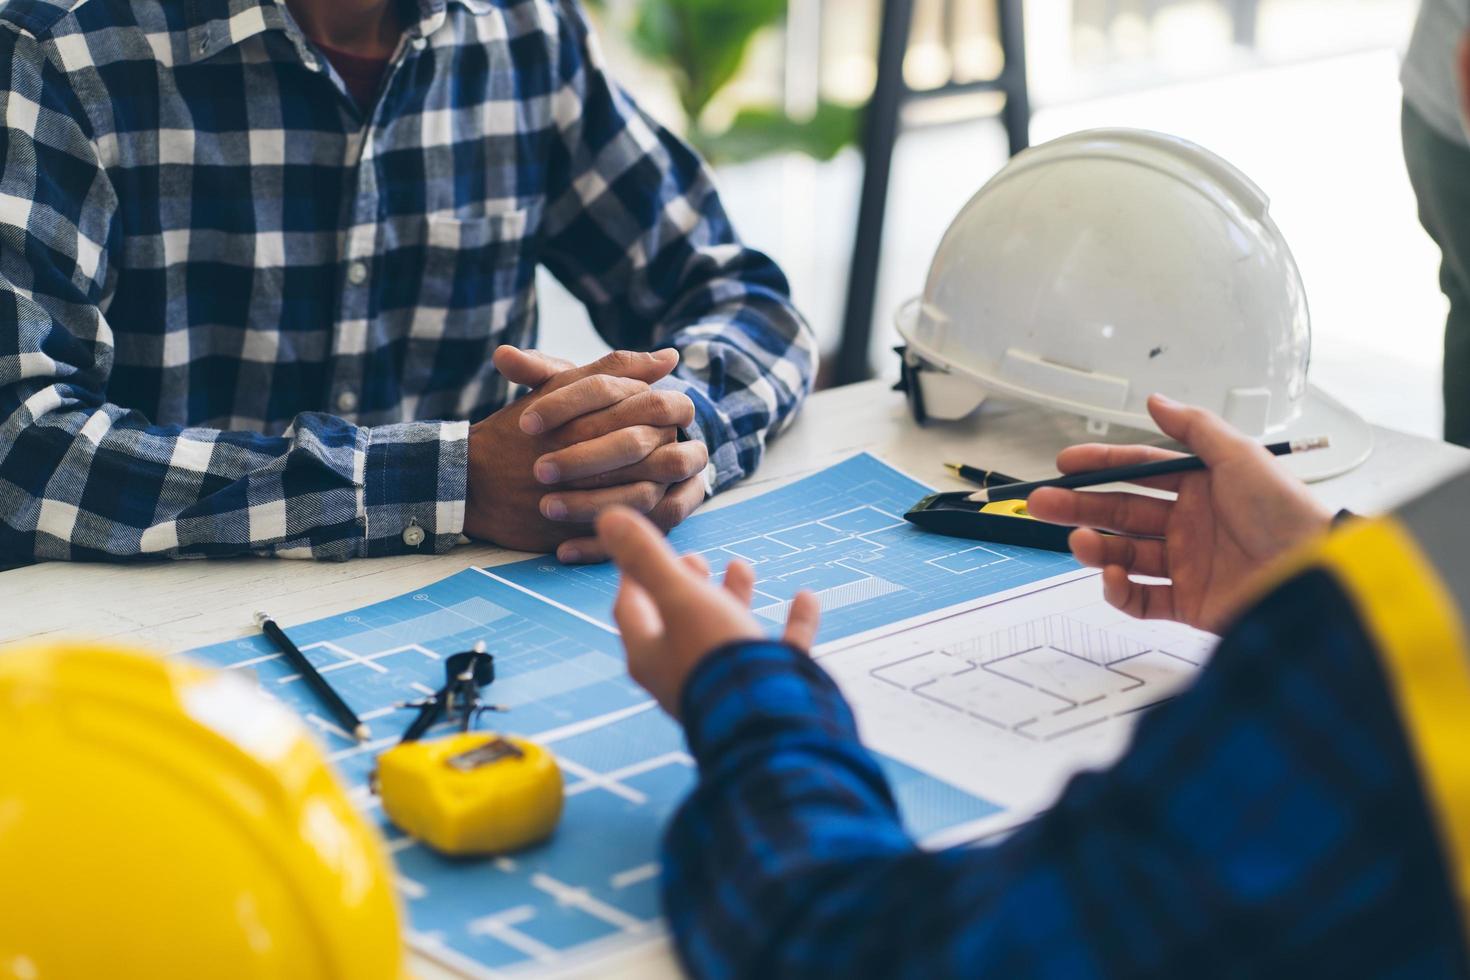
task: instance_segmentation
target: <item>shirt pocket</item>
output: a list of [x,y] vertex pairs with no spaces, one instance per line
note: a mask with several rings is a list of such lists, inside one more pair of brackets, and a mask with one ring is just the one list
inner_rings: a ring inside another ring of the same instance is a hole
[[532,209],[523,208],[468,215],[433,213],[423,219],[423,265],[416,301],[411,307],[405,361],[405,393],[418,402],[418,417],[464,416],[466,404],[493,400],[494,372],[489,357],[499,343],[525,344],[534,333],[535,309],[534,283],[535,259],[532,235]]
[[535,267],[529,240],[530,208],[494,212],[465,218],[439,213],[428,215],[424,220],[424,265],[418,307],[451,312],[475,311],[483,315],[486,309],[513,296],[530,281]]

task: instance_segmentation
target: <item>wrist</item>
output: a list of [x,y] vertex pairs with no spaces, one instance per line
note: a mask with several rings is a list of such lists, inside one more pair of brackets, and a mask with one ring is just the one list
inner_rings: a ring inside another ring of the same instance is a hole
[[1311,526],[1314,532],[1313,537],[1318,537],[1329,532],[1339,520],[1340,515],[1329,509],[1324,505],[1317,503],[1315,509]]
[[470,426],[468,431],[465,491],[465,507],[464,534],[475,539],[494,543],[495,522],[492,517],[495,504],[503,495],[497,493],[496,478],[495,431],[491,424],[493,415]]
[[679,696],[680,717],[691,752],[702,769],[708,767],[728,751],[797,729],[816,728],[840,737],[857,738],[851,711],[832,680],[807,654],[787,644],[768,640],[741,640],[718,647],[700,660],[690,672]]
[[[477,468],[471,464],[466,467],[466,492],[465,517],[463,531],[466,536],[479,540],[487,540],[488,523],[484,518],[486,507],[486,496],[483,476],[477,473]],[[474,459],[473,450],[469,458]]]

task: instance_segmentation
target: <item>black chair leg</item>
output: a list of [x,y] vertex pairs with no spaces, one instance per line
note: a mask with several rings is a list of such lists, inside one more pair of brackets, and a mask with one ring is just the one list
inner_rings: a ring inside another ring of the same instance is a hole
[[1026,63],[1023,0],[998,0],[998,25],[1004,60],[1002,85],[1005,96],[1003,119],[1007,134],[1010,155],[1015,155],[1028,148],[1031,116]]
[[[873,374],[870,358],[875,302],[894,148],[898,137],[900,114],[909,92],[903,76],[903,63],[909,44],[915,0],[884,0],[875,90],[866,112],[862,137],[864,172],[840,344],[831,381],[838,386],[868,379]],[[1003,118],[1011,156],[1028,148],[1031,111],[1027,86],[1022,0],[997,0],[999,32],[1005,63],[998,86],[1005,95]]]
[[903,75],[903,61],[908,49],[915,0],[884,0],[875,90],[866,112],[862,138],[864,172],[848,288],[841,345],[838,352],[834,381],[838,386],[871,378],[870,352],[876,287],[886,212],[892,157],[898,134],[899,117],[907,91]]

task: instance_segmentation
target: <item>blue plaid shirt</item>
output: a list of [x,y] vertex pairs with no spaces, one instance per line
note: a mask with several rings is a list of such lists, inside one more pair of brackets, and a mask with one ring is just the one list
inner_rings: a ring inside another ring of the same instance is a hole
[[1311,571],[1274,593],[1231,631],[1192,689],[1142,718],[1132,748],[1112,770],[1075,777],[1054,809],[997,845],[924,853],[904,834],[882,772],[859,743],[852,716],[835,686],[815,662],[780,645],[725,648],[701,664],[686,687],[682,713],[701,781],[668,830],[664,851],[664,902],[684,965],[702,977],[1015,977],[1073,979],[1099,977],[1466,977],[1465,939],[1435,825],[1381,666],[1352,606],[1327,572]]
[[811,333],[791,306],[781,270],[735,237],[706,170],[690,149],[644,114],[608,76],[597,45],[573,0],[420,0],[370,110],[359,109],[334,69],[273,0],[165,0],[161,2],[8,0],[0,15],[0,559],[259,554],[340,558],[411,551],[402,532],[415,523],[425,531],[424,549],[446,550],[461,538],[466,487],[467,424],[504,404],[510,393],[488,358],[497,344],[533,345],[536,335],[535,267],[543,263],[586,304],[601,335],[615,347],[678,347],[683,365],[662,385],[686,392],[697,407],[691,434],[708,444],[717,488],[748,474],[809,389],[816,360]]

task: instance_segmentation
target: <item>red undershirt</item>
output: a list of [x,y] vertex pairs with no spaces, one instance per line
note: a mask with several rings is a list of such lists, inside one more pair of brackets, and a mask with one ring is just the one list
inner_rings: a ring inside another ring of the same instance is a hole
[[370,109],[390,57],[364,57],[335,49],[317,41],[316,45],[328,59],[341,77],[353,99],[365,113]]

